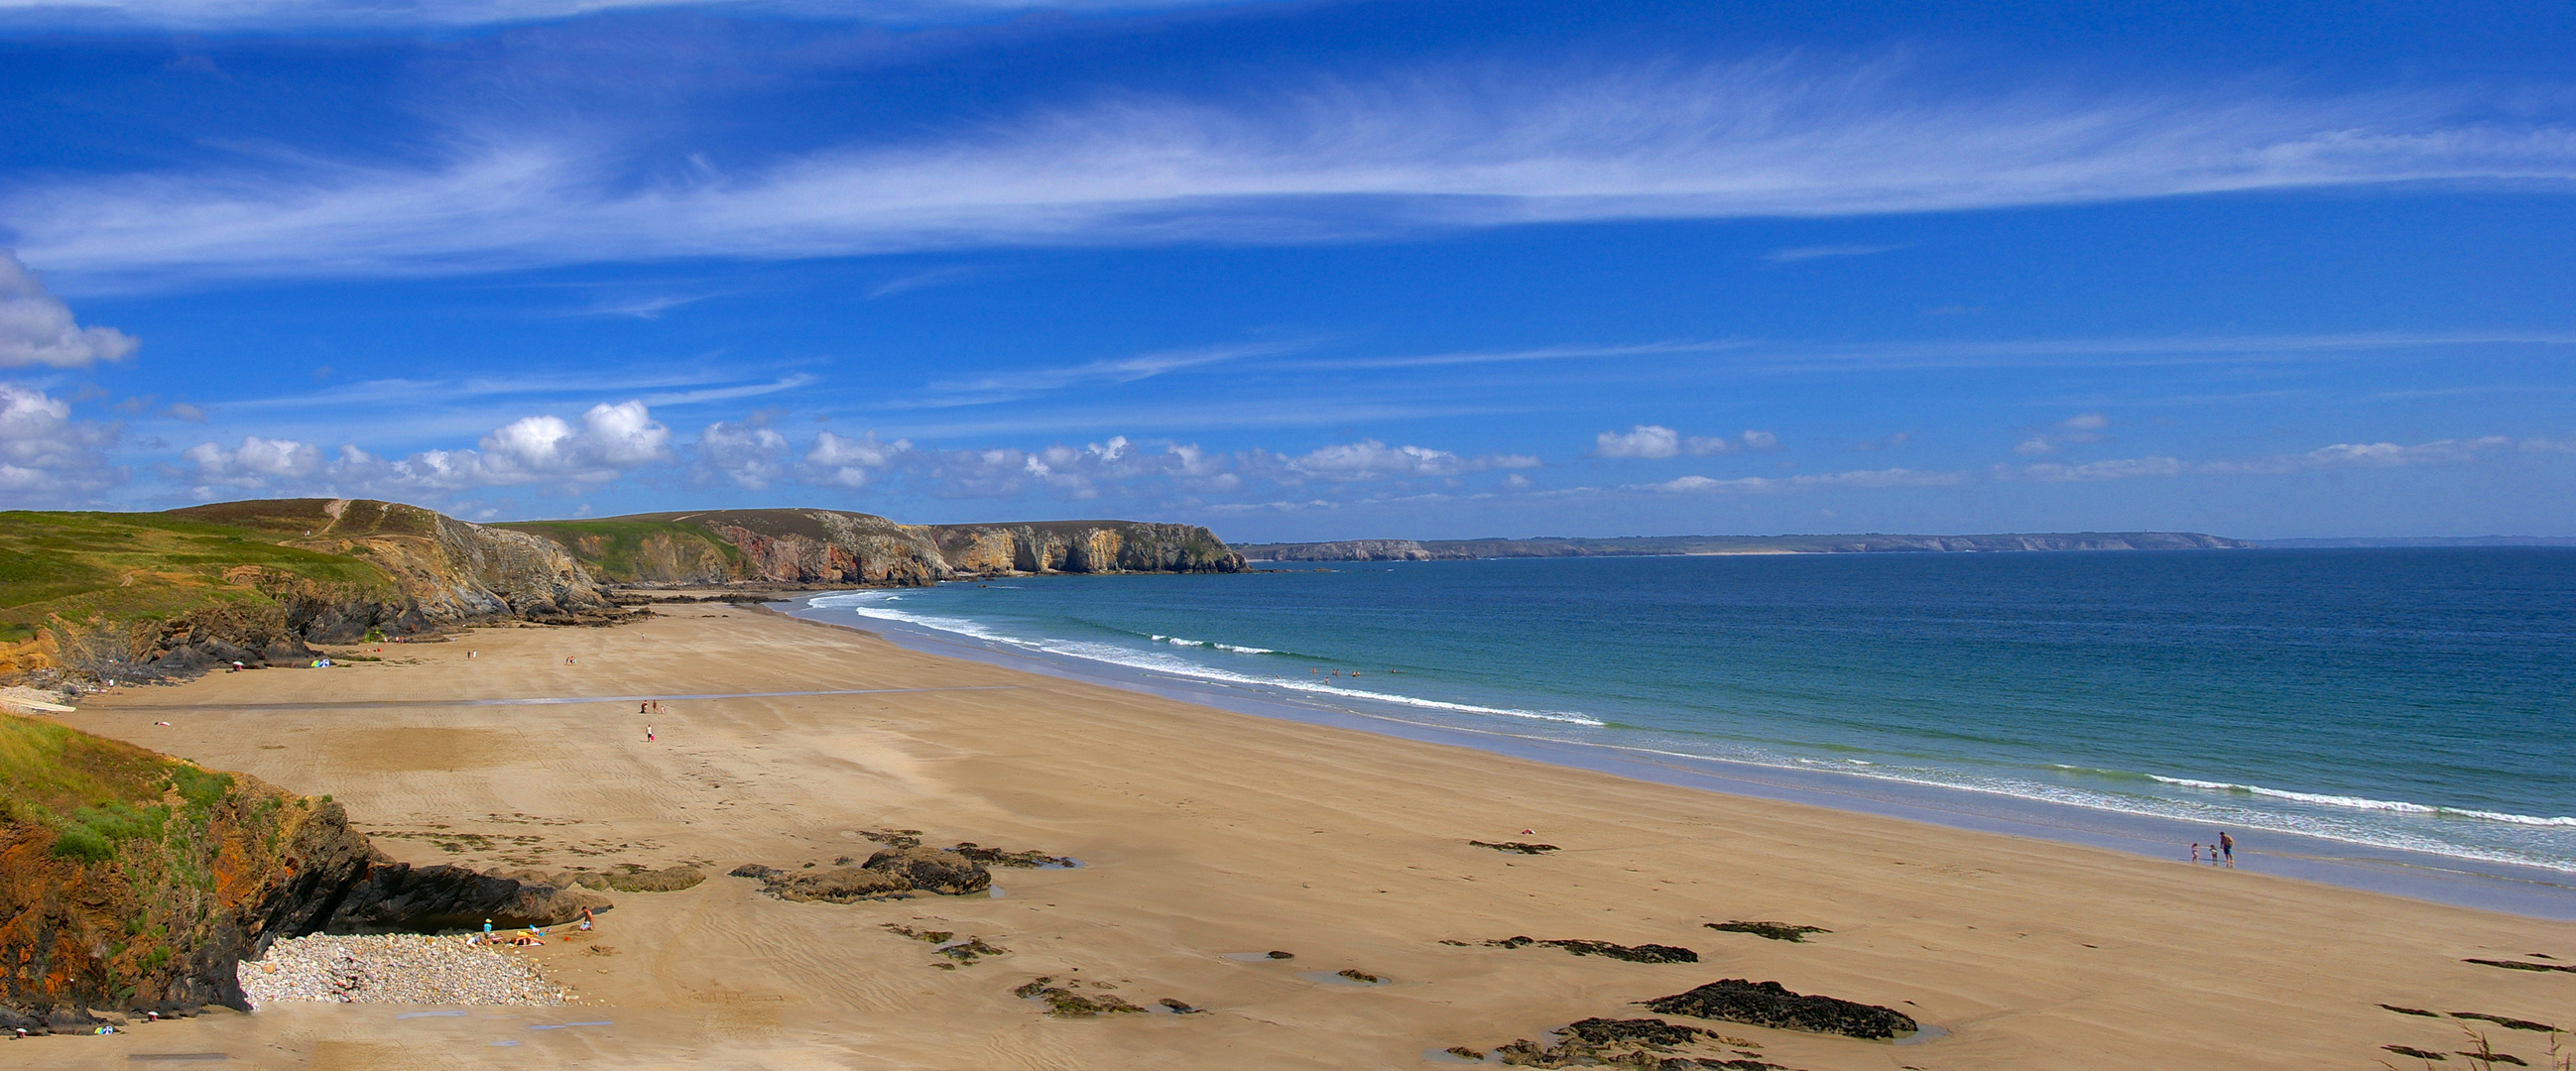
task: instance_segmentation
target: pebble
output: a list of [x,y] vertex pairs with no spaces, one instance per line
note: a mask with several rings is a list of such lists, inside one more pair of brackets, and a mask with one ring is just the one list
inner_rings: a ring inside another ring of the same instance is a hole
[[275,1002],[388,1003],[455,1005],[558,1005],[567,995],[522,960],[471,938],[393,934],[357,936],[318,935],[275,941],[260,959],[240,962],[236,978],[253,1007]]

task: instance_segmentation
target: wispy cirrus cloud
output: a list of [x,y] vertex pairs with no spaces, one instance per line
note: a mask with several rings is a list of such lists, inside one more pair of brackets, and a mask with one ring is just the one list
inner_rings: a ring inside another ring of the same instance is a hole
[[389,29],[474,26],[554,20],[609,11],[686,7],[764,14],[841,19],[859,18],[904,23],[939,23],[989,18],[997,14],[1034,10],[1109,12],[1216,6],[1212,0],[823,0],[416,0],[388,4],[373,0],[0,0],[0,26],[119,29],[270,30]]
[[2491,435],[2464,439],[2445,439],[2407,445],[2388,442],[2331,444],[2301,453],[2191,461],[2169,456],[2149,456],[2078,463],[2041,462],[2017,467],[1998,465],[1993,472],[1998,478],[2061,482],[2078,482],[2192,475],[2278,475],[2338,469],[2392,468],[2469,462],[2504,451],[2565,452],[2576,450],[2576,441]]
[[1669,493],[1705,494],[1710,493],[1768,493],[1792,490],[1839,487],[1880,488],[1947,486],[1959,484],[1968,479],[1965,473],[1890,468],[1825,474],[1810,474],[1787,477],[1744,477],[1725,479],[1691,475],[1655,484],[1633,485],[1626,489]]
[[1776,263],[1791,263],[1809,260],[1838,257],[1866,256],[1909,248],[1907,244],[1836,244],[1803,246],[1778,249],[1766,254],[1764,259]]
[[459,118],[442,155],[425,166],[336,160],[33,182],[0,197],[0,213],[27,258],[52,270],[103,275],[335,276],[465,272],[537,265],[692,257],[795,258],[995,246],[1306,242],[1545,222],[1666,218],[1823,217],[2107,201],[2212,192],[2455,180],[2576,181],[2576,128],[2545,121],[2470,120],[2479,102],[2463,92],[2298,97],[2256,92],[1941,92],[1900,61],[1762,60],[1725,64],[1636,64],[1608,69],[1448,67],[1212,96],[1111,95],[922,135],[817,147],[747,169],[663,175],[604,124],[585,131]]

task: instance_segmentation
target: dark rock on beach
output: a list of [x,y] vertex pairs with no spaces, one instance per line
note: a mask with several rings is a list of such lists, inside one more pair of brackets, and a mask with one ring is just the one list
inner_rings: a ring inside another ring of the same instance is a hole
[[990,889],[990,872],[980,863],[951,852],[917,846],[880,850],[859,867],[844,866],[788,872],[758,864],[746,864],[732,871],[732,876],[762,880],[768,893],[789,901],[819,901],[840,903],[917,891],[948,895],[968,895]]
[[[1609,1066],[1676,1071],[1704,1068],[1724,1068],[1745,1071],[1769,1071],[1783,1067],[1760,1059],[1692,1056],[1680,1050],[1707,1045],[1736,1046],[1739,1052],[1752,1043],[1698,1028],[1667,1023],[1655,1018],[1621,1019],[1591,1018],[1578,1021],[1556,1031],[1559,1040],[1551,1046],[1523,1038],[1494,1050],[1497,1061],[1507,1066],[1545,1068]],[[1448,1051],[1463,1058],[1484,1059],[1482,1054],[1462,1046]]]
[[2485,1013],[2471,1012],[2450,1012],[2450,1016],[2454,1018],[2487,1021],[2508,1029],[2544,1033],[2559,1033],[2559,1028],[2545,1023]]
[[989,866],[1004,866],[1024,868],[1059,867],[1073,867],[1079,865],[1078,861],[1069,857],[1049,855],[1038,851],[1011,851],[980,846],[972,842],[961,842],[946,851]]
[[1529,855],[1537,855],[1561,850],[1559,846],[1541,843],[1511,842],[1487,842],[1479,840],[1469,840],[1469,845],[1489,848],[1501,851]]
[[1111,993],[1101,992],[1083,993],[1070,988],[1074,983],[1069,980],[1063,984],[1055,984],[1056,980],[1050,976],[1041,976],[1012,990],[1014,996],[1024,999],[1034,998],[1045,1002],[1049,1015],[1064,1018],[1092,1018],[1107,1014],[1141,1014],[1147,1010]]
[[981,863],[955,853],[922,847],[885,849],[875,853],[862,865],[864,869],[899,877],[911,888],[947,895],[964,895],[985,891],[992,885],[989,871]]
[[2524,971],[2545,972],[2576,973],[2576,965],[2549,964],[2476,958],[2470,958],[2463,961],[2468,963]]
[[1604,941],[1567,939],[1553,940],[1537,940],[1524,935],[1484,942],[1487,946],[1517,949],[1535,944],[1560,948],[1574,955],[1596,956],[1640,963],[1696,963],[1700,958],[1695,951],[1687,948],[1657,944],[1626,946]]
[[1703,985],[1687,992],[1641,1002],[1658,1014],[1677,1015],[1869,1039],[1885,1039],[1919,1030],[1919,1024],[1909,1016],[1889,1008],[1818,995],[1801,995],[1773,981],[1755,982],[1742,979],[1728,979]]
[[1833,932],[1825,928],[1765,921],[1732,920],[1725,923],[1706,923],[1705,927],[1717,931],[1746,933],[1774,940],[1793,942],[1804,942],[1806,934]]
[[417,866],[381,862],[370,866],[364,876],[345,891],[322,931],[333,934],[430,933],[478,929],[486,920],[500,928],[558,925],[579,918],[585,909],[598,913],[611,909],[611,901],[595,893],[475,871],[450,865]]

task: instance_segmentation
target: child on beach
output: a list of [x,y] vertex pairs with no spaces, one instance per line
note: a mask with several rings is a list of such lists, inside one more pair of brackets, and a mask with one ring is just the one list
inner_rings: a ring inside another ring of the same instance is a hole
[[645,731],[645,740],[652,743],[655,739],[654,729],[649,725]]
[[2190,845],[2191,857],[2191,861],[2197,863],[2201,861],[2201,844],[2198,842],[2194,842]]

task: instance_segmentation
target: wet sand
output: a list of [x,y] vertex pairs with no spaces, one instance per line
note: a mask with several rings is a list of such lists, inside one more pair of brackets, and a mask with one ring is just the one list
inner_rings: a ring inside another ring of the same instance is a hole
[[[855,632],[709,604],[623,628],[488,628],[442,644],[386,645],[383,663],[233,674],[93,699],[69,723],[337,801],[396,858],[502,868],[698,864],[717,876],[686,892],[620,893],[593,939],[530,952],[577,1004],[401,1018],[403,1006],[284,1006],[139,1027],[128,1036],[0,1042],[11,1067],[137,1067],[136,1055],[225,1053],[170,1066],[314,1067],[1135,1068],[1433,1067],[1426,1050],[1491,1047],[1584,1017],[1646,1015],[1632,1002],[1744,977],[1902,1010],[1947,1035],[1908,1046],[1713,1023],[1788,1068],[2376,1068],[2391,1043],[2442,1052],[2474,1048],[2463,1026],[2539,1067],[2549,1038],[2479,1021],[2397,1015],[2379,1004],[2576,1025],[2576,974],[2492,969],[2463,958],[2576,960],[2576,927],[2270,876],[1660,785],[1474,751],[1232,713],[902,649]],[[791,869],[873,851],[862,830],[1078,857],[1081,869],[994,869],[1001,896],[833,904],[781,902],[722,872],[749,861]],[[1010,990],[1042,974],[1144,1005],[1169,996],[1207,1013],[1057,1020]],[[1700,964],[1636,964],[1543,948],[1453,947],[1511,935],[1688,946]],[[982,937],[1010,954],[953,966],[883,923]],[[1830,929],[1797,945],[1702,928],[1734,918]],[[688,695],[648,719],[629,700],[492,704],[473,701]],[[1547,842],[1564,850],[1531,857],[1471,846],[1469,840]],[[1361,988],[1300,977],[1347,967],[1389,980]],[[1228,959],[1273,948],[1295,953],[1287,962]]]

